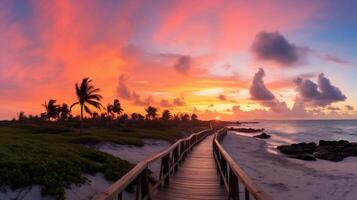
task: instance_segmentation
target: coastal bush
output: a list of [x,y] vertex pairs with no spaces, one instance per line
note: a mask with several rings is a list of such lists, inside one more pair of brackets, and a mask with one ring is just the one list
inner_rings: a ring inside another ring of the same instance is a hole
[[85,175],[90,174],[103,173],[105,178],[111,181],[115,181],[121,177],[134,166],[128,162],[112,156],[112,155],[98,151],[90,147],[91,144],[98,144],[104,142],[111,142],[119,144],[124,144],[140,146],[144,145],[143,138],[160,139],[172,141],[183,136],[182,131],[191,127],[187,126],[179,127],[175,125],[160,129],[137,126],[125,127],[120,126],[106,127],[87,124],[88,128],[84,129],[82,133],[72,127],[75,123],[57,123],[40,121],[39,123],[0,122],[0,186],[9,186],[14,189],[35,185],[41,186],[41,191],[43,195],[49,195],[61,200],[65,198],[65,189],[73,185],[80,185],[88,181]]
[[65,199],[65,189],[73,184],[78,185],[85,183],[88,179],[83,175],[88,174],[103,173],[108,180],[115,181],[131,169],[133,165],[128,162],[99,151],[77,144],[66,142],[65,137],[58,135],[34,135],[30,133],[25,129],[17,129],[17,133],[10,133],[6,131],[10,127],[0,127],[0,186],[9,186],[13,189],[21,188],[35,184],[41,186],[41,191],[43,195],[49,195],[54,196],[58,199]]
[[[31,152],[26,153],[32,156],[26,156],[25,154],[19,158],[14,155],[6,155],[0,161],[0,169],[1,185],[9,185],[13,189],[29,186],[33,184],[37,184],[41,186],[43,195],[53,195],[58,199],[64,199],[64,188],[68,187],[72,184],[80,185],[86,182],[87,178],[82,174],[94,174],[99,172],[104,173],[109,180],[114,181],[124,175],[132,166],[131,164],[105,153],[99,152],[89,148],[79,146],[75,147],[62,144],[60,148],[52,148],[49,146],[42,146],[48,150],[42,151],[39,146],[37,147],[33,147]],[[37,152],[37,156],[33,153]],[[43,155],[47,153],[47,157]]]

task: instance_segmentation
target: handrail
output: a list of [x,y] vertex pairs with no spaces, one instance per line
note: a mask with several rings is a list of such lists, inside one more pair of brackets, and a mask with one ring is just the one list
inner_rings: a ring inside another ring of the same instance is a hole
[[238,165],[225,150],[220,143],[223,139],[223,137],[227,135],[227,127],[217,131],[215,134],[213,142],[213,152],[217,168],[217,172],[221,174],[220,175],[221,184],[224,185],[229,194],[229,199],[238,200],[240,191],[239,188],[239,182],[243,183],[244,189],[244,194],[245,200],[249,200],[251,195],[256,200],[273,200],[270,196],[262,190],[256,185],[253,182],[250,178]]
[[[100,193],[93,198],[95,200],[113,200],[122,199],[122,193],[128,186],[134,182],[136,183],[136,200],[147,199],[151,199],[152,194],[156,188],[169,184],[171,175],[178,170],[178,167],[182,161],[183,162],[188,153],[196,144],[202,140],[207,136],[212,133],[212,129],[208,129],[192,134],[188,137],[180,139],[172,145],[166,149],[140,162],[132,169],[122,177],[103,192]],[[149,171],[148,167],[150,163],[158,160],[161,159],[161,163],[160,174],[159,180],[153,185],[149,183]]]

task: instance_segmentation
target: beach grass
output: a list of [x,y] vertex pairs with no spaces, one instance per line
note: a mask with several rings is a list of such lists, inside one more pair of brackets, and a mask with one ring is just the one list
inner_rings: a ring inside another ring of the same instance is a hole
[[182,136],[182,127],[174,126],[157,128],[149,128],[145,126],[113,126],[105,128],[101,127],[87,127],[81,134],[77,129],[57,123],[28,124],[15,122],[0,122],[0,187],[5,186],[9,186],[13,189],[21,188],[35,184],[41,186],[43,195],[49,195],[54,196],[58,199],[65,199],[65,188],[73,184],[81,185],[87,181],[85,174],[103,173],[108,180],[114,181],[118,179],[132,168],[133,164],[115,157],[109,154],[87,147],[89,145],[107,142],[140,146],[144,144],[142,138],[162,139],[172,141]]

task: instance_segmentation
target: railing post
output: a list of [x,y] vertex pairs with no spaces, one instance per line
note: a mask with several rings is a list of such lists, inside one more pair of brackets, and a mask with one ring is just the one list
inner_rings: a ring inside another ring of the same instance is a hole
[[185,141],[182,141],[180,149],[181,153],[180,152],[182,159],[181,157],[181,161],[182,163],[185,159],[185,152],[184,154],[185,150]]
[[147,166],[143,172],[142,171],[141,180],[142,178],[141,183],[141,190],[142,194],[141,192],[142,197],[148,196],[148,200],[152,199],[151,198],[149,188],[150,190],[149,185],[149,177],[148,168]]
[[[138,178],[138,180],[136,192],[136,200],[141,200],[145,198],[147,195],[147,199],[149,199],[150,200],[151,198],[149,190],[149,181],[148,168],[146,167],[141,173]],[[119,199],[119,196],[118,197]]]
[[[216,149],[214,150],[216,154],[216,159],[217,159],[216,163],[217,173],[219,173],[220,172],[219,167],[222,167],[220,165],[220,161],[221,157],[220,152]],[[222,176],[220,175],[219,175],[220,177]]]
[[245,200],[250,200],[250,195],[248,190],[245,186],[245,193],[244,191],[245,195]]
[[137,178],[138,182],[136,186],[136,195],[135,200],[141,200],[141,177],[140,176]]
[[228,178],[227,177],[227,170],[226,172],[227,168],[226,165],[226,161],[221,155],[220,163],[221,161],[220,167],[221,165],[221,171],[223,172],[223,176],[221,180],[222,184],[221,182],[222,186],[224,182],[223,183],[224,179]]
[[118,195],[117,200],[122,200],[122,193],[121,191]]
[[240,188],[239,183],[239,179],[236,175],[236,182],[237,180],[236,184],[237,183],[236,187],[237,195],[237,200],[240,200]]
[[162,171],[164,178],[165,176],[164,181],[164,185],[169,185],[170,181],[170,154],[165,155],[162,159],[162,165],[163,169]]
[[181,142],[179,146],[180,146],[179,151],[179,156],[180,158],[179,163],[181,164],[184,159],[184,154],[183,156],[184,148],[184,142],[185,141]]
[[237,184],[238,186],[238,181],[236,176],[232,170],[229,170],[229,198],[232,198],[234,200],[239,200],[239,189],[237,192],[238,187]]
[[177,172],[178,171],[179,159],[179,146],[175,147],[177,148],[174,148],[173,152],[174,164],[175,168],[174,166],[174,172]]

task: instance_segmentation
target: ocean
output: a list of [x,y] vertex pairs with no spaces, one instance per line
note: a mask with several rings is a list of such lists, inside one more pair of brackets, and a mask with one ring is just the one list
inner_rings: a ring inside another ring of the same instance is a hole
[[[357,142],[357,120],[300,120],[298,121],[261,121],[257,124],[244,124],[243,126],[247,128],[265,128],[265,132],[271,135],[271,138],[265,140],[251,138],[258,133],[250,134],[232,131],[223,139],[222,144],[225,149],[233,159],[252,180],[256,184],[263,190],[276,200],[299,200],[304,199],[308,200],[312,199],[335,200],[357,200],[357,157],[348,157],[339,162],[318,159],[315,161],[307,161],[290,158],[276,151],[276,145],[304,142],[317,142],[320,140],[347,140],[351,142]],[[248,137],[243,137],[239,135],[250,136]]]
[[[272,138],[265,141],[268,143],[269,151],[272,152],[276,152],[275,150],[277,145],[289,144],[303,142],[314,142],[318,143],[319,140],[347,140],[351,142],[357,142],[357,120],[278,120],[263,120],[258,123],[253,123],[243,124],[244,127],[257,128],[264,128],[266,133],[270,134]],[[239,133],[239,134],[251,136],[256,134],[247,134]]]

